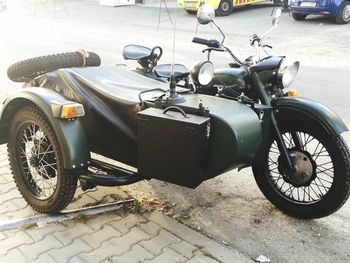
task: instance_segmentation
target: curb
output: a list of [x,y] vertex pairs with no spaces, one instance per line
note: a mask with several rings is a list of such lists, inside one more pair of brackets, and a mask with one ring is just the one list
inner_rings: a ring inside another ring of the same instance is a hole
[[0,231],[5,230],[9,230],[18,228],[24,225],[35,223],[46,223],[61,222],[74,219],[82,215],[86,216],[97,215],[121,209],[125,203],[129,203],[135,199],[120,201],[118,202],[91,207],[82,208],[68,211],[55,215],[41,215],[32,217],[15,219],[11,220],[1,221],[0,224]]

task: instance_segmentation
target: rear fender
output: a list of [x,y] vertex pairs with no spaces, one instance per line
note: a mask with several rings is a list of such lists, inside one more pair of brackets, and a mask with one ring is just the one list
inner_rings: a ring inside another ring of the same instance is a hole
[[322,104],[312,100],[304,98],[298,97],[284,97],[282,98],[276,98],[272,100],[272,105],[277,115],[277,119],[295,119],[305,121],[313,121],[317,123],[323,127],[327,132],[331,136],[335,137],[348,130],[348,129],[343,121],[337,114],[327,107]]
[[64,97],[54,91],[41,88],[26,88],[8,97],[4,102],[0,116],[0,144],[8,143],[8,128],[12,117],[21,107],[28,105],[35,105],[44,113],[54,130],[58,140],[62,153],[64,169],[75,170],[85,168],[90,164],[90,153],[88,140],[81,119],[79,118],[72,120],[59,119],[54,117],[51,105],[54,103],[63,103],[68,101]]

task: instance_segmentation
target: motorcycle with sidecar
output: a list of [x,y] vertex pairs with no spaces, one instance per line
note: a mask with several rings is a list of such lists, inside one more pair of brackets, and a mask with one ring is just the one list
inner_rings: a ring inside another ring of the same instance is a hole
[[[95,53],[82,51],[36,58],[13,64],[8,70],[9,77],[14,81],[25,82],[23,89],[10,96],[4,101],[0,117],[0,143],[7,143],[10,164],[16,185],[24,198],[35,210],[46,213],[57,213],[67,206],[73,198],[79,179],[82,190],[87,190],[97,185],[110,186],[120,186],[154,178],[179,185],[194,188],[204,181],[236,168],[241,169],[251,166],[256,182],[267,199],[284,212],[292,216],[302,218],[317,218],[329,215],[338,210],[348,199],[350,191],[350,152],[341,134],[348,129],[338,115],[324,105],[308,99],[288,95],[282,91],[294,78],[298,64],[289,62],[283,57],[267,57],[248,65],[240,61],[222,42],[196,39],[212,50],[229,52],[240,67],[231,68],[235,72],[239,69],[241,77],[239,83],[229,84],[233,77],[228,74],[224,75],[228,82],[220,83],[222,88],[237,88],[236,84],[243,90],[239,96],[228,99],[219,92],[215,96],[196,92],[190,89],[178,87],[175,65],[170,72],[164,68],[163,76],[169,76],[169,82],[161,81],[128,69],[124,65],[110,66],[100,66],[100,59]],[[212,64],[209,60],[202,63],[191,76],[201,85],[209,85],[215,77]],[[202,24],[214,23],[214,9],[209,5],[203,5],[198,12],[198,21]],[[92,152],[136,168],[137,172],[92,157]]]

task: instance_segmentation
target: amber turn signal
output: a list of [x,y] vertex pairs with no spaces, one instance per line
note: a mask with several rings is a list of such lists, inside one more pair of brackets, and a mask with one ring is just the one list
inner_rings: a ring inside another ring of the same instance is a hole
[[288,97],[300,96],[300,92],[298,90],[292,89],[290,90],[288,90],[287,95],[288,93]]
[[83,105],[79,104],[65,104],[67,105],[62,105],[61,112],[61,118],[68,119],[80,117],[85,115],[85,111],[84,110]]

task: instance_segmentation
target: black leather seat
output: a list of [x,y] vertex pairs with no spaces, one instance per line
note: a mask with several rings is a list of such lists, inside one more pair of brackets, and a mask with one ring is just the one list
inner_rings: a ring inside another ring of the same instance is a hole
[[128,45],[124,47],[123,51],[122,55],[123,54],[124,59],[129,60],[137,60],[149,57],[151,54],[152,50],[149,48],[144,46],[131,44],[133,45]]
[[[154,67],[153,71],[157,77],[168,78],[169,80],[171,73],[171,64],[162,64]],[[188,77],[189,73],[190,73],[189,69],[185,66],[181,64],[174,64],[174,75],[176,79],[180,79]]]

